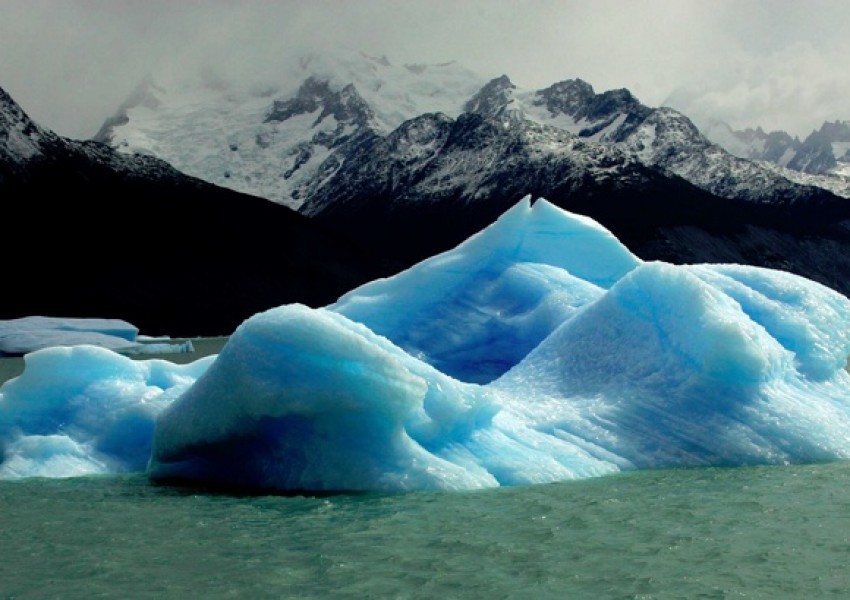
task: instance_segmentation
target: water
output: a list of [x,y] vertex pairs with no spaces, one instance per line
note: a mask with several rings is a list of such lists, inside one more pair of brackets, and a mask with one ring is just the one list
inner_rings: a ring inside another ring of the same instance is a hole
[[850,462],[828,465],[640,472],[561,484],[498,489],[480,492],[343,495],[322,497],[247,496],[152,485],[142,476],[0,482],[0,598],[330,598],[821,598],[850,596],[850,495]]

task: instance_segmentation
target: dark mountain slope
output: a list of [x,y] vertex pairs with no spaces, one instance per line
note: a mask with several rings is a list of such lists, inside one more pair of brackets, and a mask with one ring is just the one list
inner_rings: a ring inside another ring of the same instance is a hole
[[69,316],[122,317],[139,326],[143,332],[177,335],[228,334],[244,319],[258,311],[284,303],[300,302],[315,306],[330,303],[347,290],[377,275],[377,261],[369,254],[283,206],[218,187],[181,174],[162,161],[148,157],[120,155],[100,143],[66,140],[33,124],[7,94],[0,89],[0,196],[2,204],[2,242],[8,266],[0,306],[0,319],[37,314]]
[[333,179],[320,188],[302,210],[327,226],[410,263],[449,248],[481,228],[526,194],[541,196],[566,209],[593,217],[607,227],[642,258],[680,262],[736,262],[790,270],[850,294],[850,229],[850,202],[814,189],[805,202],[782,197],[763,203],[718,197],[662,170],[646,166],[627,153],[611,146],[585,141],[562,130],[518,119],[505,120],[465,113],[456,120],[434,113],[407,122],[385,138],[372,138],[355,147]]

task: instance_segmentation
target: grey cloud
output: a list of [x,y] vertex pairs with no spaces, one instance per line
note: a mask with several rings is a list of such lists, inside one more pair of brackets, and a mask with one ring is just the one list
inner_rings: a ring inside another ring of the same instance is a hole
[[0,83],[39,121],[65,135],[90,136],[146,74],[181,74],[211,67],[236,77],[271,79],[287,55],[339,45],[389,57],[395,62],[440,62],[454,59],[488,77],[506,73],[518,84],[534,88],[577,76],[587,80],[599,90],[626,86],[650,106],[669,101],[682,109],[711,114],[737,125],[783,126],[795,131],[816,126],[818,119],[850,118],[846,102],[850,85],[844,71],[848,54],[844,24],[850,22],[850,5],[840,0],[787,1],[677,0],[529,0],[521,3],[508,0],[313,0],[257,0],[250,2],[205,0],[3,0],[0,27]]

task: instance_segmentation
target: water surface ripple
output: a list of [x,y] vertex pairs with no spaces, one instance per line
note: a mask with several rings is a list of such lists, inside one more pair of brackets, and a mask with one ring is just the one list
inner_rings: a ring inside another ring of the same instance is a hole
[[248,496],[151,485],[143,476],[0,481],[0,598],[187,597],[222,598],[458,598],[850,598],[847,560],[850,555],[850,463],[801,466],[645,471],[558,484],[494,489],[477,492],[343,495],[323,497]]

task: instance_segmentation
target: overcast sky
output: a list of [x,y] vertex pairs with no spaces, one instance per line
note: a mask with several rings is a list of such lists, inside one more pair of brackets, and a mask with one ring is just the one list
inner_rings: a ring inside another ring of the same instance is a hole
[[207,62],[235,72],[271,72],[280,56],[342,45],[389,58],[393,63],[456,61],[487,76],[505,74],[522,87],[543,87],[560,80],[579,77],[591,83],[597,91],[626,86],[649,106],[668,104],[699,120],[713,115],[737,127],[761,125],[767,129],[783,128],[802,137],[826,120],[850,120],[850,2],[843,0],[527,0],[241,0],[0,0],[0,84],[41,124],[61,134],[76,137],[90,137],[147,73],[195,69]]

